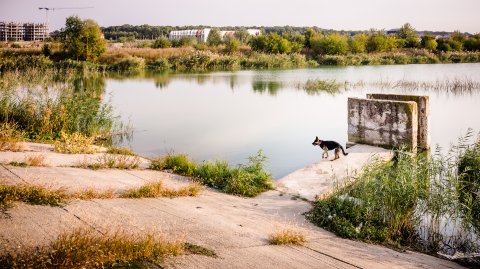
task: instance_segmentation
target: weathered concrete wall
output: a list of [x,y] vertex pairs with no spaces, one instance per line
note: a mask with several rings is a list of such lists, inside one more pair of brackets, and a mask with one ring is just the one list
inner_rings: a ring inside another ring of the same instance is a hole
[[400,101],[412,101],[417,103],[418,115],[418,124],[417,147],[424,149],[429,149],[430,147],[429,119],[430,112],[429,101],[429,97],[427,96],[401,95],[385,94],[367,94],[367,99],[387,100]]
[[397,147],[403,145],[413,148],[417,147],[418,123],[418,118],[417,103],[412,101],[375,100],[371,99],[348,98],[348,136],[349,142],[365,144],[386,147]]

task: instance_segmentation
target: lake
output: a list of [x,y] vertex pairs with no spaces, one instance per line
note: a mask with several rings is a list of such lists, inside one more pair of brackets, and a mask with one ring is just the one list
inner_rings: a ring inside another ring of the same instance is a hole
[[[285,70],[218,72],[199,74],[149,74],[134,78],[109,78],[106,82],[106,91],[116,112],[124,122],[130,122],[134,130],[132,139],[124,144],[141,155],[150,156],[163,155],[170,152],[187,154],[196,161],[223,159],[232,164],[246,163],[246,158],[261,149],[268,158],[268,169],[277,179],[304,166],[319,161],[322,153],[319,147],[311,146],[316,135],[325,140],[335,140],[344,145],[347,141],[347,98],[352,97],[365,97],[367,93],[387,93],[425,95],[430,96],[430,131],[432,144],[447,148],[470,128],[476,132],[480,131],[480,64],[469,64],[403,65],[346,67]],[[314,94],[304,91],[300,86],[309,80],[324,80],[340,84],[340,92],[332,94],[325,92]]]

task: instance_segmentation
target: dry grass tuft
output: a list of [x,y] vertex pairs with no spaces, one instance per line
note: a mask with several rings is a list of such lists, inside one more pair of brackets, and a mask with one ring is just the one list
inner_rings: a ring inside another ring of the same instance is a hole
[[301,231],[289,229],[285,229],[277,231],[269,236],[269,240],[270,244],[277,245],[303,245],[306,241],[305,236]]
[[21,143],[20,143],[23,139],[23,134],[22,132],[18,130],[18,126],[16,124],[12,123],[5,122],[0,125],[0,151],[21,151],[23,148]]
[[70,195],[72,199],[73,198],[79,199],[81,200],[102,199],[111,199],[116,198],[116,195],[114,190],[110,189],[102,191],[99,191],[92,188],[91,188],[76,192]]
[[57,239],[45,247],[28,249],[23,252],[18,254],[6,254],[0,255],[0,263],[7,268],[110,268],[138,268],[139,265],[154,265],[169,256],[175,256],[184,254],[185,250],[184,244],[181,240],[173,241],[168,241],[162,236],[154,233],[140,234],[135,234],[123,232],[113,232],[103,235],[93,230],[81,229],[75,229],[74,231],[61,234]]
[[34,155],[30,155],[26,156],[24,161],[27,166],[44,166],[46,165],[45,160],[46,160],[46,156],[43,154],[36,154]]
[[0,182],[0,207],[4,208],[10,206],[11,203],[17,201],[35,205],[42,205],[59,206],[67,201],[67,200],[70,197],[64,188],[54,188],[42,186],[26,184],[18,185],[10,185],[4,184]]
[[97,170],[98,169],[105,169],[109,168],[124,169],[129,170],[138,168],[141,159],[137,156],[122,155],[114,154],[103,154],[98,157],[96,162],[94,163],[89,162],[87,158],[84,158],[78,165],[80,168]]
[[62,132],[60,141],[56,141],[54,145],[54,152],[73,154],[88,154],[95,153],[96,149],[93,144],[95,137],[89,137],[83,134],[78,132],[69,134]]
[[171,189],[164,186],[162,181],[154,181],[156,182],[151,182],[144,185],[138,188],[134,188],[127,191],[120,196],[123,198],[148,198],[167,197],[171,198],[175,197],[190,196],[196,196],[200,193],[201,189],[201,185],[197,183],[192,183],[185,187],[177,189]]

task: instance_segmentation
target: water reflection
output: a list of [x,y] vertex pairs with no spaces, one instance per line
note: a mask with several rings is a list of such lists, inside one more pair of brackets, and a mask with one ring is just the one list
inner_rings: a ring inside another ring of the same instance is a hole
[[[164,74],[146,73],[132,77],[107,79],[107,93],[113,95],[113,105],[124,120],[130,120],[136,131],[131,146],[140,154],[159,155],[171,150],[188,154],[198,161],[218,158],[227,160],[233,164],[245,162],[246,157],[262,149],[269,158],[269,168],[277,178],[296,169],[319,160],[321,152],[312,148],[310,140],[316,135],[345,144],[347,139],[347,98],[352,97],[365,97],[367,93],[385,93],[429,95],[431,103],[431,117],[430,121],[432,142],[446,148],[469,128],[480,130],[480,118],[476,116],[480,111],[478,106],[480,74],[480,64],[448,65],[370,66],[295,70],[222,72],[195,74]],[[319,81],[325,86],[333,85],[334,91],[305,91],[304,87],[308,81]]]

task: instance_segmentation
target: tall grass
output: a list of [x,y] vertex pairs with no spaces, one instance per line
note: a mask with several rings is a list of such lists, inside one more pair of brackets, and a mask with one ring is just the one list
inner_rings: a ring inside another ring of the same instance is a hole
[[16,124],[20,130],[24,132],[27,138],[41,140],[54,140],[60,138],[62,132],[69,134],[77,132],[89,136],[98,136],[110,134],[114,123],[111,106],[101,100],[104,90],[104,79],[96,75],[72,72],[73,71],[57,72],[51,69],[45,70],[30,69],[24,72],[7,72],[0,75],[0,122]]
[[176,173],[186,176],[191,176],[196,178],[203,184],[223,191],[227,193],[250,197],[253,197],[272,188],[272,176],[264,168],[266,158],[260,150],[255,156],[249,156],[247,165],[240,165],[236,167],[230,167],[226,161],[208,161],[198,165],[192,161],[185,155],[169,155],[163,158],[152,160],[150,168],[156,170],[165,170],[169,169]]
[[341,84],[334,80],[322,80],[320,79],[312,80],[308,80],[303,84],[298,84],[295,86],[299,89],[303,89],[308,95],[316,95],[320,93],[325,92],[331,94],[335,94],[340,92],[341,88]]
[[[469,185],[471,172],[477,179],[480,152],[478,146],[468,146],[464,140],[445,157],[438,150],[434,155],[422,154],[416,155],[400,151],[393,162],[375,161],[365,167],[361,174],[347,184],[338,187],[334,193],[315,202],[314,209],[307,214],[308,219],[318,225],[334,232],[343,237],[390,244],[397,246],[403,245],[413,247],[423,251],[432,252],[440,251],[451,254],[455,251],[475,252],[480,250],[480,245],[476,241],[480,233],[476,228],[478,218],[476,194],[480,188],[478,184]],[[456,226],[454,235],[444,235],[448,225]]]

